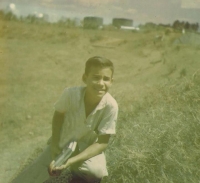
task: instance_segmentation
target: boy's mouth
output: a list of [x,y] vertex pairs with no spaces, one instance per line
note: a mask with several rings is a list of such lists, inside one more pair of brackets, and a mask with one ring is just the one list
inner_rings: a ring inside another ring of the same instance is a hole
[[95,88],[96,91],[100,93],[104,93],[106,91],[103,89],[97,89]]

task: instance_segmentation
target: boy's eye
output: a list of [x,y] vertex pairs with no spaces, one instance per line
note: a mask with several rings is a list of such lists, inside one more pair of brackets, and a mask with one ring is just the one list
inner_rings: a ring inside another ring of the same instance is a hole
[[112,79],[109,77],[104,77],[102,78],[102,76],[93,76],[93,79],[97,81],[98,81],[102,79],[103,79],[103,81],[110,81]]
[[101,79],[101,77],[99,76],[93,76],[94,79],[97,80]]
[[104,77],[103,80],[106,81],[110,81],[111,80],[110,77]]

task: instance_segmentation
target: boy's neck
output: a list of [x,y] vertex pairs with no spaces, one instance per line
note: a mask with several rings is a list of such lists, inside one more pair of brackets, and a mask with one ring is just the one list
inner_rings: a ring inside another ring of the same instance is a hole
[[85,104],[90,106],[94,106],[98,105],[98,104],[101,100],[101,98],[94,98],[88,94],[87,93],[86,91],[84,99]]
[[90,115],[92,111],[96,108],[99,103],[101,99],[102,98],[98,99],[100,100],[94,99],[90,96],[86,94],[88,93],[86,93],[84,99],[85,110],[86,118]]

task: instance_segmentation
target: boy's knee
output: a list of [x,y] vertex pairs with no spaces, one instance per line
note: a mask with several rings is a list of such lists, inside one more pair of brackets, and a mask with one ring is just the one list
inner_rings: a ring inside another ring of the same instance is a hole
[[98,156],[93,158],[92,158],[82,163],[78,164],[75,165],[71,167],[72,172],[73,172],[77,175],[83,178],[89,182],[91,182],[91,180],[99,180],[108,175],[105,158],[101,155]]
[[83,175],[87,175],[89,177],[96,179],[102,179],[105,175],[106,177],[106,174],[107,170],[102,167],[96,166],[91,167],[93,166],[87,166],[86,168],[84,167],[80,167],[78,168],[81,173],[83,173]]

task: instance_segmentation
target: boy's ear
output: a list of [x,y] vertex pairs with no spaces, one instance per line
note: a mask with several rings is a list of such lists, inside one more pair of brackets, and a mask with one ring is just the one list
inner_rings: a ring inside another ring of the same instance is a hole
[[111,85],[113,83],[114,79],[112,77],[111,80]]

